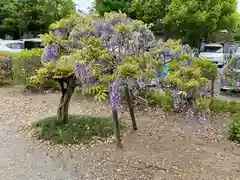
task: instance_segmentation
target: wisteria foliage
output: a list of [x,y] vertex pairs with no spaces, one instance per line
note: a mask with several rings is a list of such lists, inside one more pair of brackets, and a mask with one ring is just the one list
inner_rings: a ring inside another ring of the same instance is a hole
[[200,125],[206,120],[207,116],[210,112],[211,94],[211,82],[217,75],[217,66],[213,64],[209,60],[205,59],[197,58],[192,58],[191,56],[187,56],[183,54],[179,56],[179,60],[174,59],[170,64],[170,72],[167,77],[167,81],[170,85],[170,92],[171,92],[174,110],[181,111],[187,108],[191,105],[190,109],[186,110],[186,116],[188,119],[194,115],[192,114],[198,114],[199,118],[198,118]]
[[[200,114],[205,116],[209,108],[207,103],[209,98],[209,93],[208,88],[210,79],[209,74],[206,70],[212,65],[205,61],[200,61],[189,56],[190,50],[189,46],[183,46],[180,41],[170,40],[166,42],[160,41],[156,41],[154,36],[147,26],[140,21],[133,20],[129,18],[124,14],[114,13],[109,13],[102,17],[91,16],[83,18],[77,16],[62,20],[56,23],[51,26],[51,32],[42,37],[43,41],[46,45],[45,50],[43,55],[43,59],[58,59],[54,73],[65,75],[74,74],[77,78],[80,86],[87,92],[94,95],[98,99],[104,99],[109,96],[111,105],[115,110],[120,106],[121,100],[121,86],[127,83],[131,82],[133,86],[129,88],[134,88],[134,83],[138,89],[147,88],[152,79],[154,79],[162,65],[169,64],[169,70],[160,81],[166,82],[167,86],[162,88],[169,91],[173,100],[173,107],[175,111],[181,111],[189,102],[189,100],[193,102],[193,111],[197,110]],[[50,52],[54,45],[59,51]],[[210,76],[214,76],[215,71],[211,71]],[[64,67],[67,67],[66,74],[61,72],[65,72]]]

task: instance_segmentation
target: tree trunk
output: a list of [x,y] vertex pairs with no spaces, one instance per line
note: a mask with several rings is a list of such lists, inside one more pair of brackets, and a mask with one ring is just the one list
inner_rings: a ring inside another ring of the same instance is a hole
[[114,123],[113,126],[115,139],[116,141],[116,148],[118,149],[122,149],[123,147],[121,142],[120,131],[120,126],[118,116],[117,110],[116,109],[112,109],[112,115]]
[[19,26],[18,31],[19,39],[21,39],[21,33],[22,35],[21,31],[21,28]]
[[[60,103],[58,107],[57,114],[57,119],[59,122],[63,122],[65,124],[69,123],[68,122],[68,113],[69,105],[73,92],[74,94],[75,85],[75,81],[73,76],[71,76],[66,79],[59,79],[60,88],[62,95],[60,101]],[[64,83],[66,83],[66,87],[65,88]]]
[[214,85],[215,81],[214,79],[212,80],[211,81],[211,95],[212,99],[214,96],[214,87],[215,89]]
[[128,89],[128,84],[126,84],[125,87],[125,91],[126,99],[128,106],[129,110],[132,123],[133,130],[135,131],[137,130],[137,126],[134,112],[133,103],[133,98],[131,93],[130,92],[129,87]]
[[[211,82],[211,98],[210,107],[208,108],[212,109],[214,98],[213,100],[214,96],[215,83],[215,79],[212,79]],[[211,118],[210,116],[211,122],[213,122],[213,114],[212,113],[210,114]]]
[[202,39],[200,39],[199,42],[198,46],[198,50],[200,53],[202,43]]

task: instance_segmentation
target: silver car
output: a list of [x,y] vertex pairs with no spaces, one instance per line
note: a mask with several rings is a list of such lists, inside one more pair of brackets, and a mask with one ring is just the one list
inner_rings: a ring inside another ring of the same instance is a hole
[[237,47],[237,48],[234,54],[233,53],[233,58],[237,58],[237,60],[240,56],[240,47]]
[[17,53],[23,50],[24,48],[24,43],[22,41],[18,40],[0,40],[0,51],[9,51],[7,52]]
[[224,67],[221,73],[220,86],[220,91],[228,91],[226,90],[233,91],[239,91],[240,89],[240,49],[238,49],[234,55],[234,59],[233,57],[228,64]]
[[199,56],[200,57],[208,58],[210,60],[214,63],[218,65],[218,67],[222,68],[227,62],[228,58],[228,53],[224,52],[224,46],[222,44],[210,43],[211,44],[206,44],[201,48]]

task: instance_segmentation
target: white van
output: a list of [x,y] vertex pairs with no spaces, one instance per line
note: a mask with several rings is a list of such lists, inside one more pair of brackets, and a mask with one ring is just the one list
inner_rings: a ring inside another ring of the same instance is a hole
[[42,44],[40,43],[42,43],[40,38],[35,38],[31,39],[22,39],[22,40],[24,44],[24,49],[28,49],[39,48],[43,48]]
[[203,46],[200,51],[199,57],[203,57],[207,58],[217,65],[218,65],[219,68],[221,68],[228,62],[229,58],[229,53],[225,52],[224,53],[224,49],[223,45],[214,43],[210,43],[212,44],[207,44],[203,45]]
[[24,43],[22,41],[18,40],[0,40],[0,51],[6,51],[10,52],[17,53],[23,50],[24,48]]

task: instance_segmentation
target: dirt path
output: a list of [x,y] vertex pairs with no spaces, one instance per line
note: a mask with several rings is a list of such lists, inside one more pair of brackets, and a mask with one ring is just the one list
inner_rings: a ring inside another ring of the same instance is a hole
[[[222,129],[226,129],[227,119],[215,119],[213,123],[207,125],[203,134],[197,133],[196,121],[186,122],[183,118],[175,117],[165,117],[159,113],[138,113],[137,117],[138,121],[139,129],[136,133],[129,133],[123,138],[124,151],[114,151],[114,144],[104,144],[92,147],[89,149],[78,147],[63,148],[56,146],[41,145],[26,138],[27,134],[22,131],[22,126],[40,117],[47,116],[55,114],[56,109],[59,99],[59,94],[35,95],[23,95],[15,90],[9,89],[1,89],[0,92],[0,160],[0,179],[3,180],[98,180],[164,180],[228,180],[240,180],[240,148],[226,140]],[[70,113],[81,114],[100,114],[108,115],[108,108],[98,103],[92,103],[85,101],[80,104],[76,101],[72,101],[70,109]]]

